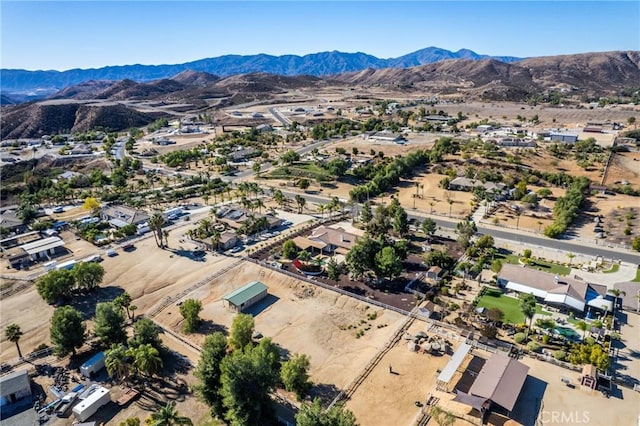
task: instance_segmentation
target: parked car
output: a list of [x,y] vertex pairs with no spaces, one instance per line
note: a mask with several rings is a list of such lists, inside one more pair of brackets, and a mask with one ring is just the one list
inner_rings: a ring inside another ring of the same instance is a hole
[[64,208],[60,206],[53,208],[52,211],[54,213],[62,213],[64,212]]

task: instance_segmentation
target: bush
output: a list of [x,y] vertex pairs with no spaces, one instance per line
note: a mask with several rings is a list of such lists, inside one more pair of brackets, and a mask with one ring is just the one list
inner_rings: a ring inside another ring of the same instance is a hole
[[550,340],[550,336],[545,334],[545,335],[542,336],[542,341],[544,344],[548,344]]
[[556,350],[553,355],[555,359],[560,360],[558,361],[563,361],[566,359],[567,355],[567,353],[563,350]]
[[526,334],[524,333],[516,333],[514,336],[514,341],[518,344],[519,344],[523,343],[526,339]]
[[534,341],[531,341],[527,343],[527,348],[529,351],[536,352],[540,352],[541,347],[540,344]]

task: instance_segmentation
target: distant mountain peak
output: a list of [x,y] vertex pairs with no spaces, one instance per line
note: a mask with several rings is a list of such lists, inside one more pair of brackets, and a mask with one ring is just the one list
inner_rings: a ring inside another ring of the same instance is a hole
[[[49,89],[53,88],[62,89],[90,80],[115,81],[126,79],[136,82],[145,82],[158,79],[171,79],[188,84],[200,78],[201,84],[209,83],[209,77],[201,75],[195,78],[193,74],[179,77],[180,73],[187,71],[207,73],[215,78],[254,72],[263,72],[281,75],[303,75],[324,76],[367,69],[398,68],[404,68],[451,59],[467,58],[473,60],[490,57],[485,55],[479,55],[469,49],[462,49],[456,52],[432,46],[397,58],[382,59],[363,52],[347,53],[336,50],[309,54],[304,56],[290,55],[275,56],[266,54],[248,55],[228,55],[203,59],[181,64],[165,65],[139,65],[111,66],[95,69],[75,69],[64,71],[32,71],[5,69],[0,70],[0,74],[3,92],[9,93],[45,88]],[[513,62],[521,59],[510,57],[494,57],[502,62]]]

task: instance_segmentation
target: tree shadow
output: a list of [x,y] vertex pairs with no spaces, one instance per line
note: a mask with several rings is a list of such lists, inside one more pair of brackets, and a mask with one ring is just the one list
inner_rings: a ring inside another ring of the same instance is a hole
[[206,257],[199,255],[200,250],[186,250],[181,248],[177,249],[166,248],[167,251],[173,253],[170,258],[176,255],[181,257],[185,257],[191,260],[199,262],[204,262]]
[[211,334],[215,332],[220,332],[226,335],[228,334],[228,329],[224,326],[216,323],[210,320],[201,320],[200,324],[196,332],[205,336]]
[[68,305],[81,312],[84,319],[92,318],[95,314],[96,306],[98,303],[111,301],[125,292],[123,288],[118,286],[108,286],[106,287],[99,287],[87,294],[74,297]]
[[317,383],[312,386],[309,392],[309,396],[312,400],[318,397],[321,401],[323,406],[328,406],[329,403],[338,395],[341,390],[334,384],[322,383]]

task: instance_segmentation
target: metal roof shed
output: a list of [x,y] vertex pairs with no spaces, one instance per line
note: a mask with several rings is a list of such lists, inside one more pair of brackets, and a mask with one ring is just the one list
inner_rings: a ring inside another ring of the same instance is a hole
[[529,367],[522,363],[505,355],[496,353],[486,362],[470,389],[469,394],[489,399],[493,402],[501,406],[508,411],[512,411],[528,374]]
[[58,237],[50,237],[43,239],[39,240],[29,243],[22,245],[21,247],[28,255],[33,255],[63,246],[64,246],[64,241]]
[[258,281],[254,281],[228,294],[223,297],[223,304],[229,308],[239,312],[251,306],[267,296],[268,287],[264,284]]
[[3,407],[14,403],[22,399],[31,395],[31,386],[28,371],[25,369],[10,374],[0,378],[0,406]]
[[437,387],[443,390],[447,388],[447,386],[462,363],[471,349],[471,345],[463,343],[458,348],[452,356],[450,360],[445,367],[440,373],[437,378]]

